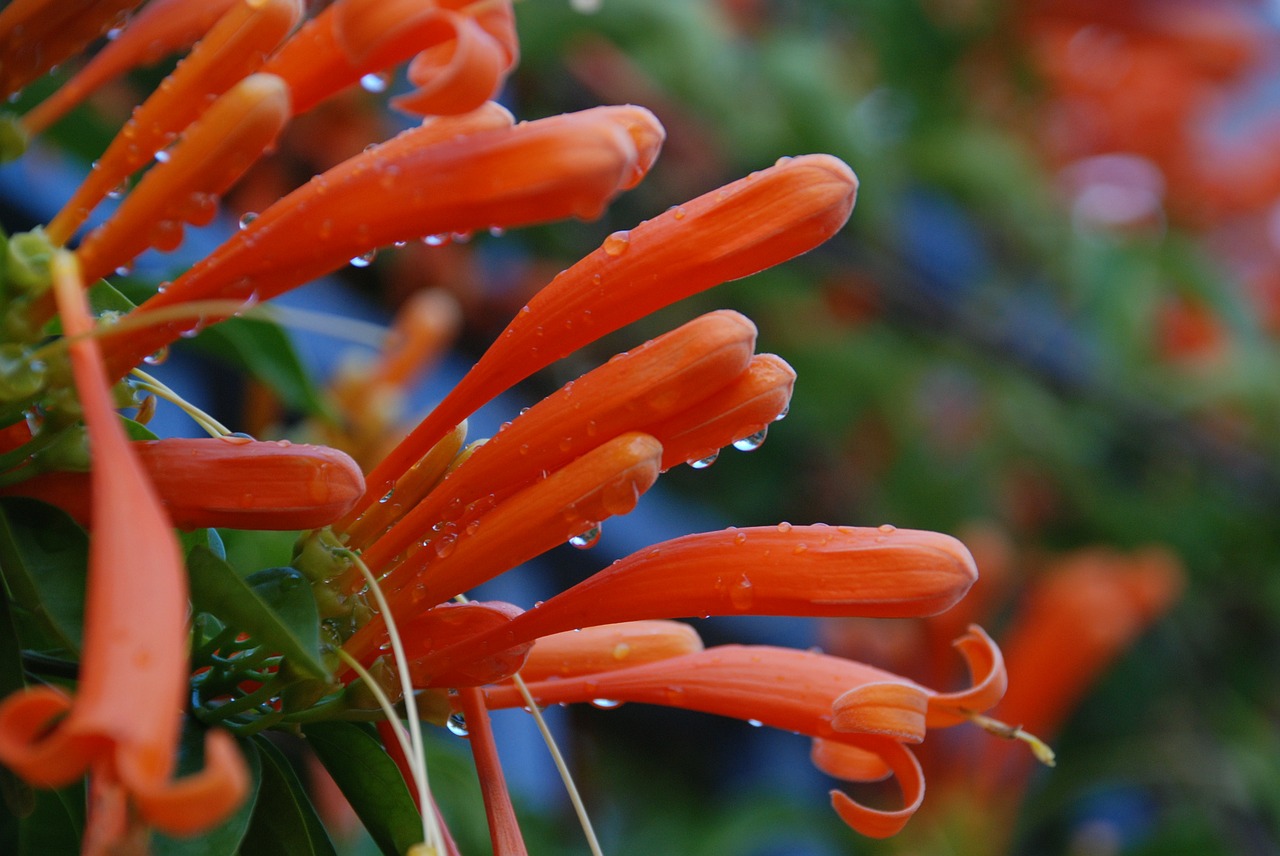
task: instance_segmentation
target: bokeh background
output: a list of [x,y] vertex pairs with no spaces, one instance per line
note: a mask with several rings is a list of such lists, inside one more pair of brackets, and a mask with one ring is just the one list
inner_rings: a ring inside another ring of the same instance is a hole
[[[608,853],[761,856],[840,854],[1280,854],[1280,44],[1280,5],[1262,0],[602,0],[525,0],[517,5],[524,56],[504,100],[523,119],[619,101],[649,106],[670,136],[654,173],[594,223],[572,223],[502,235],[448,236],[388,251],[301,293],[297,306],[380,322],[424,290],[442,298],[450,352],[406,392],[406,415],[424,407],[479,353],[535,289],[613,232],[787,155],[824,151],[843,157],[862,179],[852,223],[834,241],[799,261],[681,303],[540,374],[521,393],[530,401],[606,358],[711,308],[736,307],[759,324],[762,348],[784,356],[800,373],[791,410],[758,451],[725,451],[713,467],[671,471],[630,521],[612,521],[594,549],[562,551],[505,583],[500,595],[527,603],[643,544],[700,528],[792,521],[939,529],[967,540],[985,577],[957,615],[928,622],[703,622],[708,642],[744,639],[822,646],[946,687],[963,681],[945,640],[974,619],[1004,642],[1014,688],[1000,715],[1040,730],[1059,752],[1056,770],[1034,769],[1027,753],[970,729],[930,737],[921,752],[930,776],[925,806],[901,838],[870,843],[843,829],[826,804],[830,783],[807,764],[807,740],[681,713],[635,709],[551,711]],[[397,79],[377,80],[294,123],[278,152],[228,198],[224,227],[408,121],[381,109]],[[176,353],[165,375],[241,430],[305,432],[296,402],[280,401],[226,365],[227,343],[211,339]],[[509,771],[533,853],[587,852],[531,726],[518,712],[500,721]],[[162,67],[117,84],[58,126],[28,167],[71,181]],[[460,740],[440,734],[432,780],[467,852],[487,852],[479,799]],[[339,364],[360,350],[325,335],[292,333],[322,396]],[[31,177],[2,175],[10,231],[48,216],[23,189]],[[143,258],[133,276],[156,282],[181,263],[182,255]],[[484,436],[523,403],[518,396],[492,407],[473,433]],[[231,545],[255,556],[289,548],[266,540]],[[182,251],[195,258],[216,233],[191,237]]]

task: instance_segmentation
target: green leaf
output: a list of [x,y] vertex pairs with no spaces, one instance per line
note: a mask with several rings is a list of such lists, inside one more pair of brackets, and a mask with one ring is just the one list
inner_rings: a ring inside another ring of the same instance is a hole
[[121,415],[119,418],[124,428],[127,438],[132,441],[150,441],[159,439],[157,435],[144,425]]
[[45,856],[49,854],[72,853],[79,852],[85,822],[84,817],[85,792],[82,782],[63,789],[54,791],[36,790],[34,811],[21,819],[19,827],[19,845],[16,856]]
[[328,677],[321,658],[318,611],[308,583],[299,572],[291,568],[270,568],[241,579],[230,565],[205,546],[197,546],[191,550],[187,560],[193,606],[197,612],[206,612],[283,655],[300,672],[319,678]]
[[208,528],[177,533],[184,553],[187,554],[196,547],[202,547],[206,548],[221,560],[226,560],[226,550],[221,535],[216,529]]
[[[238,744],[249,768],[251,779],[250,791],[243,805],[221,825],[192,837],[175,838],[159,833],[152,837],[151,848],[152,856],[236,856],[248,832],[263,778],[263,765],[256,743],[241,739]],[[196,772],[203,767],[203,745],[205,730],[188,718],[180,747],[178,774],[183,775]]]
[[76,652],[80,650],[84,608],[84,596],[88,557],[88,535],[63,511],[33,500],[7,499],[0,503],[0,568],[17,605],[27,610],[58,643],[69,651]]
[[231,318],[205,330],[190,343],[192,347],[231,363],[273,390],[288,408],[331,420],[335,417],[303,365],[286,333],[277,324],[255,319]]
[[409,847],[422,841],[422,820],[402,775],[370,728],[355,723],[334,721],[314,723],[303,728],[303,732],[321,762],[332,776],[381,850],[390,856],[406,853]]
[[248,832],[241,846],[240,856],[336,856],[335,848],[299,780],[283,753],[270,741],[259,735],[252,738],[261,756],[261,783]]

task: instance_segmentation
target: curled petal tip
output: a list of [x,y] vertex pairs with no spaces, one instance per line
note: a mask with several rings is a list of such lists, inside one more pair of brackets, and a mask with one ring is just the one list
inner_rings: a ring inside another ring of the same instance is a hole
[[885,810],[873,809],[856,802],[841,791],[835,790],[830,792],[833,808],[841,819],[855,831],[872,838],[886,838],[899,833],[922,804],[924,795],[924,776],[918,760],[907,748],[892,740],[874,737],[861,745],[878,755],[892,772],[902,790],[904,806],[897,810]]
[[832,726],[836,731],[880,735],[907,742],[919,742],[924,738],[928,697],[924,690],[913,685],[886,681],[865,684],[848,691],[834,700]]

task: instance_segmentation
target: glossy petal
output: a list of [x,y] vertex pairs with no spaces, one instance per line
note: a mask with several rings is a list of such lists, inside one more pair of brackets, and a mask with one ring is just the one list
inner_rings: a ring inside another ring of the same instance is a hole
[[366,560],[372,568],[381,568],[388,558],[402,551],[436,521],[449,521],[466,505],[487,494],[499,500],[539,478],[542,473],[557,470],[576,457],[625,432],[646,431],[648,426],[671,418],[732,381],[746,368],[754,347],[756,328],[749,320],[735,312],[722,311],[706,315],[613,359],[526,410],[478,449],[427,498],[409,511],[391,531],[366,548]]
[[[202,115],[211,102],[260,67],[268,54],[296,24],[302,13],[301,0],[265,0],[259,3],[240,2],[233,5],[174,71],[133,114],[61,211],[45,229],[55,243],[66,243],[98,203],[175,139],[177,134]],[[287,100],[282,100],[283,115],[287,115]]]
[[[235,436],[227,438],[189,439],[177,438],[131,443],[131,447],[155,487],[172,525],[182,529],[221,527],[252,530],[310,529],[326,525],[347,512],[363,492],[363,476],[354,461],[344,453],[328,447],[276,442],[261,442]],[[90,473],[52,472],[0,489],[0,495],[33,497],[63,509],[79,522],[88,526],[92,519],[88,490]]]
[[412,433],[400,450],[392,454],[369,475],[370,494],[365,503],[384,493],[413,461],[416,451],[430,446],[449,429],[505,389],[603,335],[678,300],[728,280],[746,276],[812,249],[843,227],[852,209],[857,185],[855,176],[843,162],[823,154],[789,159],[666,212],[630,230],[610,237],[600,248],[555,278],[529,302],[469,373]]
[[88,282],[106,276],[151,246],[165,251],[174,249],[182,242],[184,222],[207,223],[212,201],[229,187],[274,143],[288,116],[288,94],[281,80],[271,75],[256,74],[246,78],[223,95],[184,134],[180,142],[168,153],[168,159],[151,169],[108,221],[88,235],[77,251]]
[[703,650],[702,640],[690,625],[672,621],[636,621],[571,630],[538,639],[520,670],[521,676],[528,681],[583,676],[677,657]]
[[[211,731],[206,742],[206,767],[199,773],[178,782],[172,780],[187,682],[186,578],[179,547],[150,482],[130,447],[114,409],[96,340],[85,335],[69,345],[72,368],[95,458],[92,486],[96,526],[91,539],[81,676],[74,701],[59,690],[44,686],[12,695],[0,705],[0,760],[28,781],[45,787],[66,784],[88,771],[119,782],[146,822],[180,834],[214,825],[243,800],[249,786],[247,769],[227,735]],[[93,329],[74,264],[66,256],[54,260],[54,284],[65,331],[73,337]]]
[[[478,132],[441,143],[434,124],[406,131],[394,140],[365,152],[309,182],[262,212],[252,223],[138,309],[140,313],[203,299],[266,299],[346,264],[349,260],[375,248],[428,235],[475,231],[493,226],[511,227],[575,216],[595,216],[616,193],[636,163],[637,151],[628,128],[603,110]],[[122,372],[179,335],[185,325],[161,324],[109,342],[108,351],[112,370]],[[445,431],[404,464],[406,468]],[[414,144],[419,135],[426,138],[424,146]]]
[[143,0],[13,0],[0,13],[0,97],[6,97],[16,92],[64,60],[74,55],[119,22],[121,17],[140,4]]
[[133,16],[114,39],[108,42],[82,67],[50,96],[23,116],[23,124],[32,135],[41,133],[99,89],[133,69],[155,63],[190,46],[207,33],[217,20],[233,5],[242,4],[244,0],[211,0],[194,4],[188,0],[150,0],[143,9]]
[[898,617],[924,614],[944,609],[963,595],[977,575],[967,551],[959,541],[937,533],[901,529],[886,533],[877,528],[784,525],[776,527],[734,529],[684,536],[633,554],[533,608],[503,628],[434,655],[442,663],[463,655],[480,655],[569,629],[632,620],[720,615],[863,616]]

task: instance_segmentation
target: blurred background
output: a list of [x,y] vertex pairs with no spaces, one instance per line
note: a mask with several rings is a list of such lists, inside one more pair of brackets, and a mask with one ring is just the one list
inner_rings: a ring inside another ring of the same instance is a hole
[[[760,326],[761,349],[781,354],[800,374],[790,413],[750,455],[726,450],[712,468],[672,470],[631,520],[611,522],[596,548],[553,555],[509,599],[529,602],[644,544],[700,528],[790,521],[938,529],[962,537],[975,554],[984,579],[955,613],[926,621],[700,623],[708,643],[746,638],[811,646],[869,661],[944,689],[964,681],[949,640],[977,620],[1003,644],[1013,689],[994,715],[1042,734],[1059,752],[1056,770],[1034,769],[1029,753],[968,728],[930,734],[920,753],[929,774],[925,806],[900,838],[871,843],[844,829],[826,803],[830,783],[808,765],[808,741],[694,715],[644,709],[552,711],[608,853],[785,856],[816,854],[1280,854],[1280,40],[1280,5],[1262,0],[602,0],[526,0],[517,4],[523,55],[504,100],[521,119],[607,103],[639,102],[658,114],[670,136],[654,173],[593,224],[572,223],[502,235],[444,236],[381,253],[303,294],[300,304],[384,322],[423,291],[433,295],[439,361],[420,383],[403,384],[407,420],[477,356],[535,290],[610,234],[786,155],[825,151],[847,160],[862,180],[853,220],[838,238],[801,260],[683,302],[542,373],[523,392],[532,400],[620,351],[711,308],[739,308]],[[232,222],[407,122],[380,107],[399,81],[379,79],[294,122],[277,156],[255,169],[226,203]],[[298,420],[312,394],[342,406],[340,347],[295,333],[300,353],[321,379],[290,397],[209,367],[247,361],[229,342],[201,337],[165,369],[196,371],[217,414],[250,432],[317,430]],[[530,729],[518,713],[505,756],[533,853],[587,852]],[[159,67],[108,90],[49,134],[60,154],[92,159]],[[467,852],[486,852],[480,803],[461,742],[442,735],[433,782]],[[20,179],[8,179],[8,223],[40,222]],[[164,279],[183,256],[158,256],[138,263],[139,281]],[[483,436],[522,403],[506,401],[497,410]],[[254,543],[232,549],[278,551],[288,545]]]

